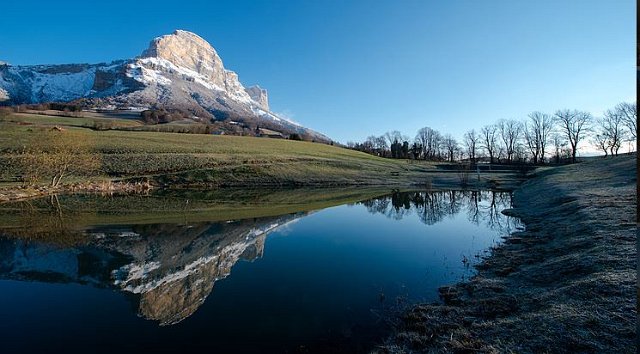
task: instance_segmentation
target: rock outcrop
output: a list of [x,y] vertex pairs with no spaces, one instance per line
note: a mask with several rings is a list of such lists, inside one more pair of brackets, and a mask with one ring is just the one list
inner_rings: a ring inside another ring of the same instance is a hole
[[262,88],[257,85],[255,85],[245,89],[245,90],[253,101],[259,104],[259,107],[267,111],[269,110],[268,97],[267,90]]

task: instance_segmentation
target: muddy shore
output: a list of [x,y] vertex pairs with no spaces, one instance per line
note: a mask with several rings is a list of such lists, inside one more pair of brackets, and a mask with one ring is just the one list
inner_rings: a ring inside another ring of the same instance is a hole
[[102,182],[95,182],[73,183],[55,187],[47,186],[17,186],[10,188],[0,188],[0,203],[24,200],[58,194],[84,193],[107,194],[129,194],[146,193],[154,188],[147,182],[138,182],[104,181]]
[[505,212],[522,218],[527,230],[510,235],[478,267],[478,274],[469,281],[440,289],[442,303],[416,305],[403,315],[394,334],[374,351],[385,353],[432,352],[481,353],[559,353],[576,352],[599,353],[608,352],[635,353],[637,349],[636,336],[636,261],[636,154],[613,158],[592,160],[578,164],[539,171],[514,192],[514,208]]

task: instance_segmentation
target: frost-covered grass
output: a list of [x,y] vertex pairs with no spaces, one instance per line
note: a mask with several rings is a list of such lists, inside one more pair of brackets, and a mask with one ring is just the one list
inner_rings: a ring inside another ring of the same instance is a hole
[[636,353],[637,293],[636,158],[635,154],[611,158],[594,158],[582,163],[540,171],[514,192],[515,213],[526,225],[527,230],[511,236],[478,266],[479,273],[468,282],[440,289],[444,304],[426,304],[415,306],[403,316],[395,334],[377,351],[386,353],[427,352],[523,353]]

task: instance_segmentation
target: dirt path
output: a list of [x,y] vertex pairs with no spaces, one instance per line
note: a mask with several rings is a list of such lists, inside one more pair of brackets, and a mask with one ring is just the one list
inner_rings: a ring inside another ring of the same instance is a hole
[[636,303],[636,154],[604,160],[600,159],[540,172],[516,190],[514,198],[515,209],[507,211],[521,218],[527,226],[527,231],[512,235],[480,265],[478,275],[469,282],[439,289],[445,304],[418,305],[407,313],[399,330],[379,352],[553,352],[636,353]]

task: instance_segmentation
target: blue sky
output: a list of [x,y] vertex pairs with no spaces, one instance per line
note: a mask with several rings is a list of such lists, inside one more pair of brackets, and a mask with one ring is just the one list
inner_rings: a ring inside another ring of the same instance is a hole
[[590,111],[596,115],[622,101],[635,101],[635,41],[636,1],[617,0],[607,1],[425,1],[283,1],[112,1],[108,2],[66,1],[47,2],[22,0],[4,3],[0,25],[0,59],[13,64],[103,62],[137,56],[154,37],[180,29],[196,32],[216,48],[227,68],[236,71],[245,85],[259,84],[269,90],[271,109],[342,142],[363,139],[369,135],[396,129],[412,137],[420,127],[429,126],[459,138],[468,129],[481,127],[502,118],[523,118],[533,110],[552,112],[560,108],[574,108]]

